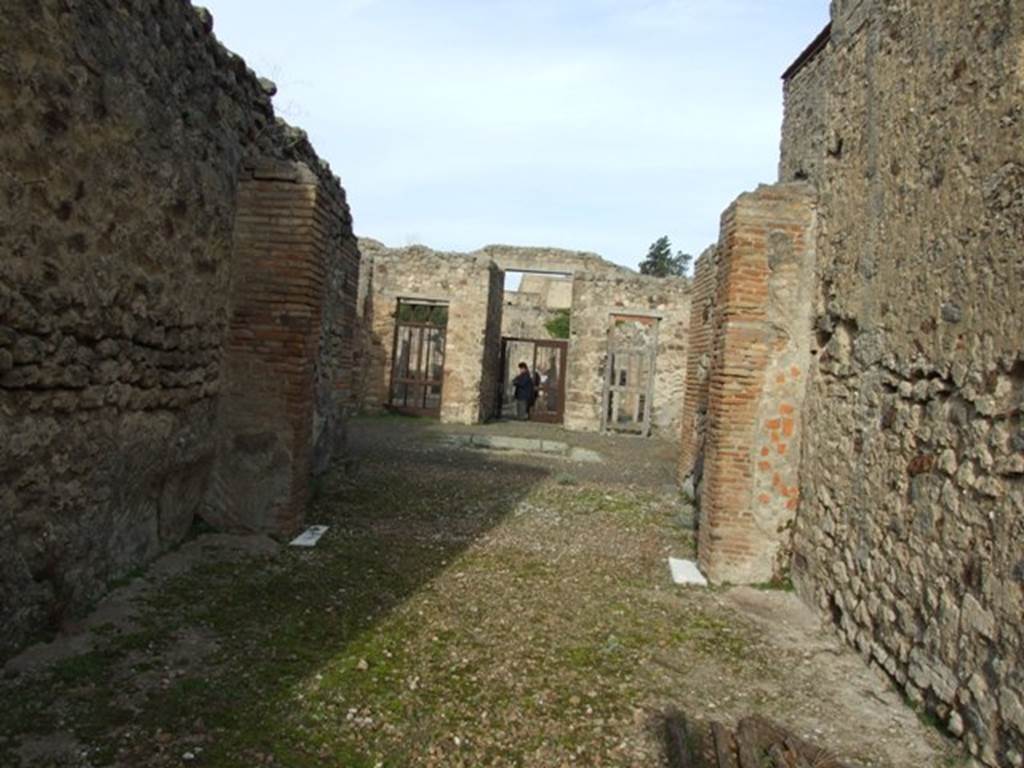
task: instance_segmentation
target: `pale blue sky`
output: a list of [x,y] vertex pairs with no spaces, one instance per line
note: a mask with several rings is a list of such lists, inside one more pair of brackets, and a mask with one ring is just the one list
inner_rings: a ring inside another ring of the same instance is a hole
[[470,250],[489,243],[554,246],[593,251],[619,263],[634,267],[657,237],[667,233],[676,248],[696,254],[716,239],[720,212],[738,193],[775,180],[782,109],[781,73],[829,20],[826,0],[295,0],[207,0],[218,37],[259,73],[277,82],[276,111],[304,129],[346,186],[357,232],[395,246],[419,242],[439,249]]

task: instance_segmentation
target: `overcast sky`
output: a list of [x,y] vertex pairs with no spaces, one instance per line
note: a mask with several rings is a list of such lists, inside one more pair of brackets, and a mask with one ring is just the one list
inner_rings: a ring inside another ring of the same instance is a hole
[[357,233],[397,246],[419,242],[438,249],[471,250],[489,243],[554,246],[593,251],[621,264],[634,267],[657,237],[668,234],[675,248],[696,254],[716,239],[720,212],[739,193],[776,178],[782,101],[780,74],[828,22],[828,0],[291,0],[207,0],[219,39],[277,85],[276,112],[304,129],[346,186]]

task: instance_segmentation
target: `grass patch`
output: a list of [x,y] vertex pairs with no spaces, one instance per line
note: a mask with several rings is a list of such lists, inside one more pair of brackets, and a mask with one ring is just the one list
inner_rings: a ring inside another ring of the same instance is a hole
[[792,593],[796,590],[790,576],[786,575],[767,581],[749,585],[755,589],[765,591],[778,591]]

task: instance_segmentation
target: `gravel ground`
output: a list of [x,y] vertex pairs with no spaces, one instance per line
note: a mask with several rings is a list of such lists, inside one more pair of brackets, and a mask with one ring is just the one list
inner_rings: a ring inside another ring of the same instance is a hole
[[601,464],[576,464],[562,458],[446,448],[442,428],[428,422],[383,418],[356,421],[350,438],[354,460],[320,481],[308,521],[331,526],[315,550],[284,549],[267,539],[203,533],[115,590],[93,615],[52,642],[33,647],[7,664],[0,688],[0,765],[21,766],[501,766],[663,766],[663,713],[679,709],[691,717],[730,721],[752,713],[765,714],[861,766],[961,766],[952,745],[903,706],[898,696],[833,639],[789,593],[751,589],[707,590],[678,588],[669,581],[666,556],[692,556],[692,538],[678,522],[683,509],[672,485],[674,450],[659,441],[570,434],[536,425],[491,425],[484,430],[519,436],[548,435],[601,453]]

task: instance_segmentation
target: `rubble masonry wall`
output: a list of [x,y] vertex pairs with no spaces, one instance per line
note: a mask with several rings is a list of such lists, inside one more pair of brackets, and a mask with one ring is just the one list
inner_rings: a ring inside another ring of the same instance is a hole
[[361,407],[370,411],[384,408],[388,403],[397,306],[399,298],[449,302],[442,394],[441,421],[474,425],[492,414],[497,390],[503,281],[503,274],[486,256],[439,252],[420,246],[391,249],[369,240],[360,240],[364,260],[362,276],[364,351],[360,360],[364,375]]
[[831,59],[828,54],[829,30],[825,30],[804,54],[806,58],[783,78],[784,111],[779,168],[779,182],[806,180],[817,186],[820,182],[825,160],[828,132],[825,125],[827,90],[829,86],[829,68]]
[[793,577],[801,594],[831,616],[847,639],[888,673],[914,701],[933,713],[988,766],[1024,766],[1024,436],[1024,90],[1024,6],[993,0],[952,0],[946,3],[835,3],[827,107],[827,152],[820,192],[821,224],[816,326],[821,351],[806,402],[800,511],[794,536]]
[[703,461],[706,436],[711,357],[714,347],[716,316],[718,251],[716,246],[711,246],[696,260],[692,285],[690,319],[687,350],[684,395],[681,419],[682,430],[681,435],[679,477],[691,497],[697,494],[703,471]]
[[241,170],[247,160],[267,157],[306,163],[344,206],[343,191],[300,132],[274,120],[269,87],[212,37],[212,18],[184,3],[150,3],[86,0],[74,3],[8,3],[0,30],[0,93],[5,103],[0,128],[0,443],[0,654],[38,630],[56,625],[101,594],[105,584],[182,539],[205,500],[217,448],[216,423],[228,318],[237,191]]
[[687,342],[690,319],[690,281],[684,278],[659,278],[633,274],[625,276],[578,273],[574,276],[570,339],[568,353],[565,425],[568,430],[597,431],[601,429],[601,411],[611,314],[641,314],[660,317],[652,412],[652,432],[675,441],[680,435]]

